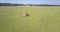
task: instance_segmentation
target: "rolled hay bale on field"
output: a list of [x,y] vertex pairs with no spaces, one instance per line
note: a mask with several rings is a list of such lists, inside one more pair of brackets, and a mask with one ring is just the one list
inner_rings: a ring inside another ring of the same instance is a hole
[[22,16],[26,17],[29,16],[31,16],[27,13],[23,13]]

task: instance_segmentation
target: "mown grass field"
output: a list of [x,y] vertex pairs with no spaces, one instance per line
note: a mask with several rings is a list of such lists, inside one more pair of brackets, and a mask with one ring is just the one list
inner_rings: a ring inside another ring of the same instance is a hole
[[[60,7],[54,7],[56,6],[52,7],[47,7],[43,6],[45,7],[41,6],[32,6],[34,7],[26,6],[0,6],[0,32],[60,32]],[[21,15],[25,12],[27,12],[31,15],[27,17],[24,17]]]

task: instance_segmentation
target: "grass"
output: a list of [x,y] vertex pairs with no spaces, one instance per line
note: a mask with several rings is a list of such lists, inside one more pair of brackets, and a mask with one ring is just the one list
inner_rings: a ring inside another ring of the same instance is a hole
[[[31,7],[27,6],[9,6],[11,7],[7,6],[0,6],[0,32],[60,32],[60,7],[54,7],[56,6],[51,7],[47,7],[39,6],[35,6]],[[24,17],[21,15],[25,12],[27,12],[31,15],[28,17]]]

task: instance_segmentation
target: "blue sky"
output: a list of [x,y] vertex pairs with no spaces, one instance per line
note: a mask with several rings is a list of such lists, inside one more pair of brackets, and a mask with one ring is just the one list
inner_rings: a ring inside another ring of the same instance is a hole
[[0,2],[5,3],[15,3],[26,4],[59,4],[60,6],[60,0],[0,0]]

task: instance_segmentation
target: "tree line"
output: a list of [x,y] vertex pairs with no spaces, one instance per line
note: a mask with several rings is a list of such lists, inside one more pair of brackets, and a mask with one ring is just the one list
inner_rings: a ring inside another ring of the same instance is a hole
[[0,6],[60,6],[60,5],[56,5],[44,4],[18,4],[6,3],[0,3]]
[[0,6],[21,6],[25,4],[17,4],[5,3],[0,3]]

